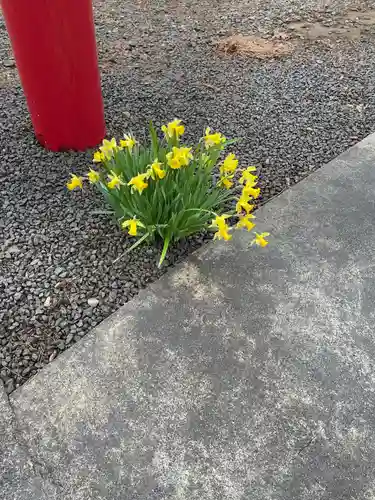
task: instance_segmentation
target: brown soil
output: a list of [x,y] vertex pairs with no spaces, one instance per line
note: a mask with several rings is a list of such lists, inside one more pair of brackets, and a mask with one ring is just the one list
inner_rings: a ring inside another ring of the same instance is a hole
[[365,35],[371,33],[375,26],[375,10],[368,10],[366,11],[349,11],[343,16],[311,22],[302,21],[286,23],[284,31],[277,32],[272,38],[262,38],[258,36],[247,36],[239,34],[226,37],[219,41],[217,45],[219,51],[226,54],[239,55],[260,59],[278,58],[290,55],[297,47],[302,45],[302,42],[320,42],[325,45],[332,46],[342,40],[353,42],[357,42]]
[[371,27],[375,25],[375,9],[362,12],[354,11],[349,11],[345,16],[335,19],[330,22],[298,22],[290,23],[288,27],[296,37],[312,41],[328,39],[334,41],[342,38],[352,41],[358,41],[364,33],[368,32]]
[[238,35],[233,35],[218,42],[218,50],[227,54],[245,55],[259,59],[277,58],[289,55],[294,50],[294,46],[288,42],[270,40],[266,40],[258,37]]

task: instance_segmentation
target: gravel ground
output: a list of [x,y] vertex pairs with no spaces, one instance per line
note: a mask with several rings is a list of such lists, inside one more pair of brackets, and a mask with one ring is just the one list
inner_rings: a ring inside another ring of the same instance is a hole
[[[318,0],[301,1],[291,0],[221,2],[197,0],[131,3],[117,0],[95,2],[96,25],[109,134],[121,135],[128,128],[141,138],[148,120],[159,123],[174,117],[184,118],[190,138],[197,138],[208,123],[230,137],[242,137],[238,149],[244,164],[258,164],[261,174],[265,201],[301,179],[373,131],[375,120],[375,99],[373,70],[375,66],[374,30],[370,21],[362,24],[360,40],[353,41],[347,36],[335,36],[323,43],[293,37],[289,22],[319,20],[329,26],[341,25],[358,27],[355,19],[345,23],[344,13],[355,8],[363,12],[374,6],[370,3],[338,0],[323,7]],[[157,279],[167,267],[201,244],[204,238],[197,237],[172,250],[166,268],[158,270],[156,266],[157,249],[141,247],[114,265],[113,261],[133,242],[119,232],[105,216],[96,214],[95,209],[102,208],[101,200],[89,191],[68,194],[64,185],[70,171],[83,172],[90,162],[91,153],[54,154],[43,150],[35,141],[9,48],[4,23],[0,17],[0,203],[0,375],[9,393],[26,380],[153,280]],[[214,46],[217,41],[233,33],[252,34],[268,38],[280,33],[291,33],[296,49],[292,55],[280,60],[258,60],[219,54]]]

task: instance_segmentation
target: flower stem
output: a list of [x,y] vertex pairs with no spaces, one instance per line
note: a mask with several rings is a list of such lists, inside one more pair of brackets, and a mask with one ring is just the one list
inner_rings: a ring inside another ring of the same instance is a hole
[[170,236],[167,236],[164,241],[163,249],[161,254],[158,266],[160,268],[166,256],[170,242]]

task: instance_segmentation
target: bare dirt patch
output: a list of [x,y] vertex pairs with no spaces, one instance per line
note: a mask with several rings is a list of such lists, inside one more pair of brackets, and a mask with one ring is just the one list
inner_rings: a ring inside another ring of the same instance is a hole
[[330,20],[322,20],[315,22],[294,22],[289,24],[288,28],[296,38],[304,39],[312,41],[327,40],[334,41],[340,39],[346,39],[350,41],[358,41],[364,34],[368,33],[375,24],[375,9],[362,12],[354,11],[350,11],[342,17]]
[[253,57],[258,59],[279,58],[293,53],[294,47],[292,43],[273,40],[267,40],[253,36],[233,35],[218,42],[217,46],[219,51],[231,55],[243,55]]
[[333,40],[331,39],[344,38],[354,41],[359,40],[361,36],[361,31],[358,27],[350,26],[345,27],[341,26],[337,27],[333,26],[325,26],[319,22],[309,23],[299,22],[297,23],[291,23],[289,27],[295,34],[298,38],[313,41],[324,39]]
[[324,17],[314,21],[302,21],[290,22],[284,25],[284,31],[274,32],[273,36],[264,37],[238,34],[223,38],[217,43],[217,47],[220,52],[231,55],[242,55],[258,59],[272,59],[288,56],[305,42],[310,43],[318,43],[330,47],[342,41],[359,42],[365,35],[370,36],[375,35],[375,9],[365,11],[350,11],[339,17]]

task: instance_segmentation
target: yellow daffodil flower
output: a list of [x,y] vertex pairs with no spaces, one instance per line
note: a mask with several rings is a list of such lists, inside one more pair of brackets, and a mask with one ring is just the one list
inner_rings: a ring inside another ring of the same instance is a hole
[[120,177],[118,177],[118,175],[112,171],[108,176],[109,180],[108,184],[107,185],[109,189],[113,189],[120,186],[122,183]]
[[117,142],[115,138],[113,138],[109,141],[106,139],[104,139],[101,147],[100,150],[111,150],[116,149],[117,145]]
[[254,188],[253,186],[246,184],[243,189],[242,194],[245,196],[252,197],[250,198],[257,199],[260,195],[260,188]]
[[164,178],[166,174],[165,170],[161,168],[163,164],[157,161],[159,160],[155,159],[153,163],[151,165],[149,170],[149,174],[153,180],[162,179]]
[[168,152],[166,156],[168,164],[172,169],[178,169],[181,167],[180,158],[174,156],[172,152]]
[[83,178],[73,174],[71,177],[71,179],[67,184],[68,191],[69,190],[73,190],[77,188],[78,188],[82,189],[83,185]]
[[192,148],[185,147],[182,147],[178,148],[174,147],[173,150],[175,156],[179,157],[182,166],[188,166],[191,159],[192,161],[193,157],[191,151]]
[[99,148],[105,157],[105,158],[110,159],[113,155],[113,154],[117,149],[117,143],[115,138],[113,138],[109,141],[106,139],[104,139],[101,147]]
[[232,176],[222,176],[219,181],[218,184],[220,186],[225,188],[226,189],[230,189],[233,185],[233,183],[231,179],[234,177]]
[[177,169],[183,166],[188,166],[191,159],[193,159],[193,156],[191,152],[191,148],[183,147],[179,148],[177,147],[173,147],[172,152],[166,154],[168,165],[173,169]]
[[258,177],[252,174],[252,172],[256,171],[256,167],[250,166],[243,172],[241,177],[238,181],[242,184],[246,183],[245,182],[253,187],[257,184]]
[[136,144],[136,141],[134,137],[125,134],[124,137],[124,139],[120,140],[120,146],[127,149],[131,152],[133,148]]
[[91,184],[93,184],[97,183],[100,179],[100,174],[96,171],[92,169],[90,169],[87,175],[88,179]]
[[238,160],[234,154],[230,152],[224,160],[222,166],[221,164],[220,171],[221,175],[233,174],[235,171],[238,165]]
[[231,240],[232,236],[233,235],[229,234],[230,226],[226,223],[226,219],[230,217],[227,215],[223,215],[221,216],[216,216],[214,220],[212,220],[211,228],[212,227],[217,228],[217,231],[214,236],[214,239],[222,239],[226,241]]
[[206,149],[207,148],[211,148],[209,147],[220,145],[226,141],[226,138],[222,134],[218,132],[214,133],[211,133],[211,130],[208,126],[205,131],[204,140]]
[[258,177],[251,174],[246,174],[246,176],[241,176],[241,179],[240,177],[239,182],[243,185],[245,181],[246,183],[246,188],[252,188],[256,186],[258,181]]
[[236,210],[238,214],[242,213],[244,211],[248,214],[254,210],[255,206],[255,205],[249,203],[249,198],[245,196],[242,195],[238,200],[236,206]]
[[137,228],[139,227],[143,228],[145,227],[140,221],[135,218],[134,218],[122,222],[121,227],[124,229],[130,228],[128,230],[128,234],[131,236],[137,236]]
[[143,190],[147,188],[149,184],[144,180],[149,178],[149,174],[147,173],[142,173],[144,174],[139,174],[131,179],[128,183],[128,186],[131,186],[132,193],[136,190],[140,194],[142,194]]
[[240,219],[236,226],[238,228],[245,228],[249,231],[250,231],[255,227],[255,223],[254,223],[249,219],[255,219],[255,215],[249,213],[243,216],[240,216]]
[[93,162],[96,163],[100,163],[104,161],[105,159],[105,155],[101,151],[97,151],[94,153]]
[[176,119],[171,122],[170,121],[167,125],[163,125],[161,128],[164,133],[166,138],[171,138],[176,137],[177,141],[178,140],[180,136],[184,134],[185,130],[185,126],[181,124],[181,120],[177,119]]
[[269,243],[265,238],[270,235],[269,234],[268,232],[264,232],[260,234],[256,233],[254,234],[256,235],[254,240],[253,240],[251,244],[255,244],[259,246],[264,247],[268,245]]

